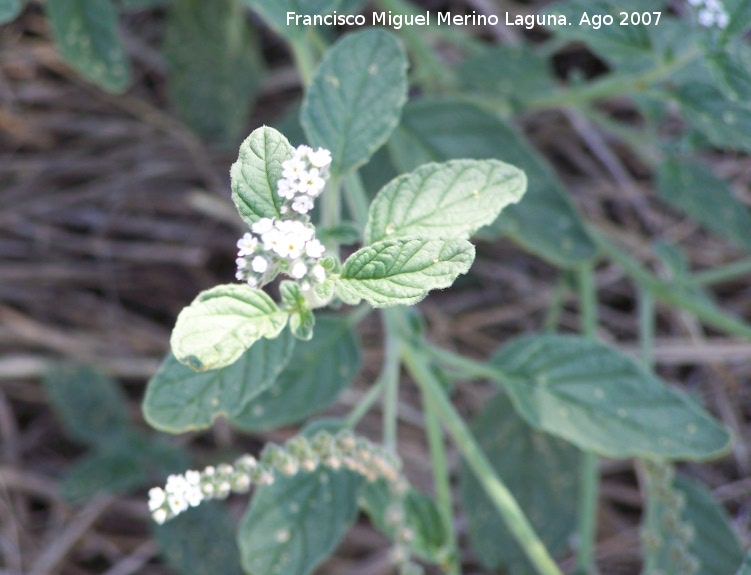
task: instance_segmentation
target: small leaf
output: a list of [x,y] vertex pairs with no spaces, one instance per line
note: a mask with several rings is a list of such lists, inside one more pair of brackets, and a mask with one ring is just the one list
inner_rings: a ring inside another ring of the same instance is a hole
[[423,299],[430,290],[446,288],[453,284],[458,275],[466,273],[474,260],[475,253],[474,246],[467,241],[459,239],[437,240],[418,238],[405,238],[380,241],[360,249],[349,257],[344,264],[339,286],[354,296],[363,298],[376,308],[397,305],[411,305]]
[[261,83],[262,71],[261,61],[255,36],[234,0],[215,0],[209,3],[202,0],[179,0],[167,13],[164,46],[164,54],[169,70],[167,87],[178,114],[203,138],[222,145],[234,144],[247,120],[250,105],[254,100]]
[[90,367],[60,364],[45,374],[44,387],[54,409],[62,419],[68,433],[76,439],[90,444],[106,446],[130,429],[130,424],[127,411],[127,399],[115,381]]
[[20,0],[0,0],[0,24],[11,22],[19,15],[23,7]]
[[342,175],[365,163],[381,145],[385,143],[398,123],[402,108],[407,98],[406,56],[400,42],[389,32],[375,29],[348,34],[328,50],[313,79],[302,106],[301,121],[311,144],[329,149],[332,153],[332,170]]
[[524,247],[558,266],[571,267],[592,259],[596,253],[596,248],[575,209],[566,197],[566,191],[544,159],[510,125],[472,105],[456,100],[436,100],[425,99],[405,105],[402,121],[389,143],[390,152],[395,165],[403,171],[410,171],[427,162],[469,157],[481,159],[498,159],[511,164],[524,171],[529,181],[524,201],[506,208],[492,227],[481,234],[494,236],[505,232]]
[[[549,551],[555,556],[565,550],[569,538],[575,530],[577,508],[580,452],[568,443],[533,429],[518,415],[505,394],[499,394],[491,400],[472,422],[471,430],[499,476],[509,488]],[[464,462],[460,469],[460,495],[467,517],[470,543],[486,570],[514,573],[533,573],[534,569],[468,466]]]
[[353,523],[357,512],[357,494],[360,478],[353,473],[345,470],[334,472],[320,465],[316,471],[309,473],[301,472],[288,478],[279,474],[273,485],[261,487],[257,492],[240,526],[237,537],[242,556],[242,564],[246,572],[256,575],[307,575],[324,559],[330,554]]
[[315,319],[312,311],[299,284],[292,281],[283,281],[280,286],[280,293],[282,300],[284,310],[290,314],[289,321],[290,330],[295,337],[302,340],[307,341],[312,338]]
[[144,415],[149,424],[162,431],[180,433],[209,427],[218,416],[224,416],[230,419],[235,415],[242,412],[253,399],[272,385],[291,357],[295,341],[288,330],[283,330],[278,337],[271,339],[261,339],[243,353],[237,361],[223,368],[198,373],[179,361],[169,352],[159,370],[149,382],[143,404]]
[[266,22],[280,35],[289,40],[295,40],[303,36],[308,28],[302,24],[296,26],[293,21],[288,23],[287,16],[289,12],[299,15],[314,15],[331,13],[339,7],[341,0],[243,0],[245,5],[260,12]]
[[423,165],[413,172],[396,178],[382,189],[371,204],[365,234],[365,243],[370,244],[379,240],[401,238],[408,236],[421,236],[427,238],[454,238],[467,239],[481,227],[493,223],[504,207],[519,201],[526,190],[526,177],[519,169],[495,160],[456,160],[438,164]]
[[691,82],[677,88],[675,94],[686,121],[697,130],[706,136],[711,143],[718,147],[751,152],[751,140],[748,136],[751,131],[751,109],[743,103],[734,102],[725,97],[722,92],[713,85],[696,82]]
[[751,49],[746,44],[739,42],[733,42],[721,51],[711,54],[706,61],[719,87],[729,100],[747,104],[751,98]]
[[173,568],[180,573],[194,575],[242,575],[242,571],[239,551],[236,543],[232,518],[220,502],[204,502],[198,507],[181,514],[168,522],[154,527],[154,535],[164,557]]
[[285,137],[275,129],[264,126],[253,131],[240,147],[238,160],[233,164],[230,171],[232,192],[232,198],[241,216],[249,226],[263,218],[281,218],[280,207],[284,200],[277,192],[277,182],[281,178],[282,164],[292,153],[293,149]]
[[[427,561],[438,564],[445,560],[448,549],[448,534],[443,520],[433,499],[411,487],[404,496],[404,510],[406,526],[412,531],[414,537],[408,545],[412,553]],[[377,529],[393,539],[394,535],[393,527],[387,523],[385,514],[391,501],[388,485],[382,480],[372,482],[363,482],[360,493],[360,505],[366,512]]]
[[325,408],[333,402],[342,390],[350,384],[360,367],[360,349],[355,335],[346,318],[322,315],[316,318],[316,329],[313,337],[309,342],[298,341],[287,367],[279,374],[273,386],[252,400],[232,420],[237,427],[247,430],[269,429],[297,422]]
[[227,366],[233,363],[254,343],[263,337],[276,338],[287,323],[287,314],[281,311],[266,293],[244,285],[224,284],[204,291],[187,307],[179,313],[171,338],[172,351],[177,359],[197,371],[203,371]]
[[703,226],[728,240],[741,249],[751,250],[751,212],[741,201],[734,196],[727,183],[715,176],[710,169],[695,162],[682,162],[678,160],[667,160],[660,166],[657,177],[657,191],[660,197],[674,207],[684,212]]
[[117,13],[110,0],[55,0],[45,3],[45,10],[50,22],[54,38],[62,56],[81,74],[101,87],[112,92],[123,92],[130,84],[130,66],[118,34]]
[[581,337],[549,334],[525,336],[513,340],[502,348],[491,362],[510,377],[503,383],[520,414],[532,426],[567,440],[580,448],[613,458],[638,457],[702,460],[718,456],[728,448],[730,440],[729,432],[681,391],[667,385],[633,361],[604,344]]

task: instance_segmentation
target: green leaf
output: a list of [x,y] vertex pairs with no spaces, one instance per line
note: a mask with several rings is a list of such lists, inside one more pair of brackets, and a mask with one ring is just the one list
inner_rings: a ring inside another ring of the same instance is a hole
[[0,24],[2,24],[13,21],[20,13],[23,7],[20,0],[0,0]]
[[726,41],[731,36],[745,33],[751,25],[751,0],[726,0],[725,7],[729,17],[728,25],[723,32],[723,36]]
[[218,502],[204,502],[198,507],[181,514],[168,522],[154,527],[154,535],[163,555],[169,564],[180,573],[194,575],[242,575],[242,571],[239,551],[236,543],[232,519],[223,505]]
[[407,98],[406,57],[404,50],[394,35],[386,31],[374,29],[347,35],[328,50],[315,75],[304,100],[301,112],[301,121],[311,144],[329,149],[332,153],[332,170],[339,174],[344,174],[365,163],[381,145],[385,143],[398,123],[402,108]]
[[105,446],[129,430],[130,426],[127,410],[127,399],[118,386],[116,382],[91,367],[59,364],[44,376],[44,387],[52,406],[62,420],[70,436],[86,443]]
[[275,129],[264,126],[253,131],[240,147],[238,160],[233,164],[230,171],[233,202],[241,216],[249,226],[263,218],[281,218],[280,207],[284,200],[277,194],[277,182],[281,178],[282,164],[293,153],[293,148],[284,136]]
[[[578,464],[581,452],[566,442],[535,430],[516,414],[506,394],[499,394],[491,400],[472,422],[471,430],[501,479],[508,487],[546,546],[554,556],[566,549],[568,539],[575,530],[578,493]],[[467,516],[470,541],[475,552],[486,570],[514,573],[532,573],[534,569],[468,466],[464,462],[460,469],[460,497]]]
[[169,70],[167,87],[172,101],[178,113],[194,131],[206,139],[222,145],[234,145],[248,118],[249,108],[261,86],[262,66],[255,36],[242,14],[239,4],[233,0],[179,0],[168,10],[164,44],[164,53]]
[[663,162],[658,171],[656,188],[659,196],[672,206],[687,214],[703,226],[731,242],[741,249],[751,250],[751,214],[746,206],[734,196],[727,183],[715,176],[709,168],[695,162],[684,162],[674,159]]
[[743,563],[739,566],[737,571],[736,571],[735,575],[751,575],[751,552],[750,550],[744,558]]
[[125,10],[140,10],[163,7],[174,3],[177,0],[118,0],[118,3],[121,8]]
[[722,50],[710,55],[706,61],[719,87],[729,100],[747,105],[751,97],[751,49],[746,44],[739,42],[733,42]]
[[360,368],[360,352],[359,345],[347,319],[334,316],[321,315],[317,317],[314,337],[308,342],[298,341],[287,367],[279,374],[273,386],[255,398],[239,413],[232,420],[237,427],[248,430],[269,429],[297,422],[329,406],[344,388],[348,386]]
[[493,223],[504,207],[520,200],[526,189],[526,178],[523,172],[513,166],[494,160],[455,160],[443,163],[423,165],[413,172],[397,178],[382,189],[371,204],[365,231],[365,243],[370,244],[376,241],[414,236],[439,239],[452,238],[467,239],[481,227]]
[[272,385],[291,358],[295,340],[288,330],[283,330],[277,338],[260,340],[242,354],[238,360],[227,367],[198,373],[177,360],[172,353],[168,354],[159,370],[149,382],[143,404],[144,415],[149,424],[158,430],[175,433],[208,428],[218,416],[224,416],[231,420],[236,415],[241,413],[252,400]]
[[677,88],[675,94],[686,121],[697,130],[706,136],[711,143],[718,147],[751,152],[751,139],[749,135],[751,131],[751,109],[743,103],[734,102],[725,97],[721,91],[712,85],[696,82],[691,82]]
[[357,512],[357,495],[360,479],[357,475],[345,470],[334,472],[320,465],[316,471],[309,473],[302,472],[290,477],[278,476],[273,485],[261,487],[257,492],[241,524],[237,535],[244,569],[254,575],[307,575],[324,559],[330,554],[353,523]]
[[315,319],[312,311],[305,297],[305,293],[297,282],[291,281],[283,281],[280,286],[280,293],[283,304],[283,309],[290,314],[289,321],[290,330],[295,337],[302,340],[307,341],[312,338]]
[[604,344],[581,337],[549,334],[525,336],[513,340],[502,348],[491,363],[509,376],[504,382],[517,410],[530,425],[567,440],[584,450],[615,458],[636,457],[701,460],[715,457],[728,449],[730,438],[728,431],[711,417],[683,392],[667,385],[632,360]]
[[341,0],[242,0],[245,5],[260,12],[266,22],[280,35],[289,40],[296,40],[303,36],[309,28],[303,24],[297,25],[287,21],[287,13],[292,11],[296,14],[313,16],[313,15],[330,13],[339,7]]
[[138,454],[131,451],[96,451],[77,462],[65,475],[61,484],[61,494],[68,502],[77,503],[85,500],[101,492],[110,493],[122,493],[136,488],[144,484],[147,478],[144,468],[140,465]]
[[[448,536],[443,519],[433,499],[414,489],[410,488],[404,496],[404,510],[406,526],[413,532],[414,538],[409,545],[410,551],[424,560],[434,563],[440,563],[445,560],[448,549]],[[363,482],[360,492],[360,505],[366,512],[377,529],[391,538],[394,539],[394,528],[387,523],[385,515],[391,500],[388,486],[382,479],[374,482]]]
[[471,91],[489,95],[495,98],[504,98],[521,105],[528,98],[548,93],[555,88],[554,76],[547,59],[533,51],[529,45],[505,46],[496,46],[462,62],[458,67],[458,75],[464,85]]
[[114,92],[123,92],[130,84],[130,65],[118,35],[116,11],[110,0],[55,0],[45,3],[45,10],[49,19],[54,38],[62,56],[82,75],[106,90]]
[[675,477],[672,466],[651,462],[645,465],[647,507],[643,519],[642,532],[645,567],[643,573],[663,573],[667,575],[683,575],[687,573],[700,573],[704,575],[731,575],[743,559],[743,550],[724,510],[704,486],[683,476]]
[[272,299],[263,291],[253,289],[245,285],[227,284],[220,285],[200,293],[194,301],[179,313],[171,338],[171,349],[177,359],[197,371],[221,368],[232,364],[254,343],[260,339],[277,337],[287,323],[287,314],[279,309]]
[[578,265],[594,257],[596,249],[575,209],[566,197],[566,191],[544,159],[508,124],[476,107],[457,100],[423,100],[405,105],[403,119],[388,145],[395,165],[403,171],[410,171],[427,162],[469,157],[481,159],[499,159],[522,169],[528,178],[528,186],[524,201],[507,208],[489,231],[494,235],[505,232],[524,247],[557,265],[567,267]]
[[415,304],[424,298],[430,290],[446,288],[453,284],[458,275],[466,273],[474,260],[475,253],[474,246],[465,240],[457,239],[437,240],[412,237],[392,240],[384,240],[362,248],[350,256],[344,264],[339,287],[353,295],[362,298],[375,307]]

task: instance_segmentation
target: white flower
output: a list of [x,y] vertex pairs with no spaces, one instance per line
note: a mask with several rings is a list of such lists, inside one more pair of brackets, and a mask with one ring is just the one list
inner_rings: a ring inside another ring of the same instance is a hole
[[250,233],[245,233],[241,239],[237,241],[237,246],[239,250],[238,255],[241,256],[249,255],[253,253],[257,247],[258,242],[257,238],[253,237]]
[[258,285],[258,281],[256,278],[252,277],[248,277],[246,282],[250,287],[254,288]]
[[711,27],[715,22],[715,14],[708,10],[704,9],[698,12],[697,19],[698,23],[702,26],[707,27]]
[[320,241],[316,239],[312,239],[306,243],[306,252],[307,256],[313,258],[318,259],[322,256],[325,251],[325,247]]
[[290,274],[297,279],[302,279],[307,273],[307,267],[305,263],[301,261],[297,261],[291,268]]
[[295,187],[291,181],[286,179],[280,179],[277,184],[277,190],[280,197],[287,199],[292,199],[295,195],[296,191]]
[[304,196],[297,196],[293,202],[292,206],[291,206],[293,210],[301,214],[305,214],[312,210],[313,206],[313,201],[310,196],[302,195]]
[[268,269],[269,265],[268,261],[264,257],[260,256],[256,256],[252,261],[251,266],[254,271],[258,273],[264,273]]
[[247,268],[247,259],[243,257],[241,257],[236,259],[236,266],[238,270],[242,270]]
[[309,156],[313,151],[311,147],[305,145],[301,145],[297,147],[295,151],[295,155],[300,158],[310,157]]
[[270,218],[261,218],[258,222],[254,223],[251,227],[251,229],[255,234],[262,235],[267,232],[273,229],[274,225],[274,221]]
[[688,3],[693,6],[697,6],[701,5],[704,1],[705,0],[688,0]]
[[706,9],[712,11],[716,12],[720,12],[724,11],[723,3],[719,0],[704,0],[704,5]]
[[314,280],[318,283],[323,283],[326,278],[326,273],[324,267],[319,264],[317,264],[312,267],[311,274]]
[[150,511],[153,512],[160,508],[164,504],[166,497],[165,493],[160,487],[156,487],[149,490],[148,494],[149,498],[148,506]]
[[237,270],[235,276],[236,279],[241,281],[245,279],[245,272],[244,272],[241,270]]
[[282,163],[282,177],[289,180],[295,180],[299,177],[300,173],[304,171],[307,166],[305,161],[299,156],[296,155]]
[[716,21],[718,28],[722,29],[726,28],[729,22],[729,17],[727,13],[725,12],[721,12],[716,15]]
[[171,512],[176,515],[184,511],[189,508],[188,502],[183,498],[182,494],[178,495],[177,494],[168,496],[168,502]]
[[152,515],[153,518],[156,523],[161,525],[162,524],[166,521],[167,517],[167,511],[163,509],[158,509],[153,512]]
[[322,148],[318,148],[314,153],[312,150],[308,153],[308,159],[313,166],[317,168],[324,168],[330,165],[332,159],[330,151]]
[[297,190],[301,193],[304,193],[314,197],[318,196],[323,191],[326,181],[320,176],[320,172],[317,168],[313,168],[309,171],[300,176],[300,181],[297,186]]

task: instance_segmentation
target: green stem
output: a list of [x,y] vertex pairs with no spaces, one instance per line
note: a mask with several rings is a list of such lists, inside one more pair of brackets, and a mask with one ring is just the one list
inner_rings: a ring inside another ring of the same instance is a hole
[[434,399],[421,388],[421,393],[424,410],[427,436],[428,440],[434,479],[434,487],[438,506],[448,537],[449,554],[448,559],[449,566],[447,570],[450,575],[456,575],[460,573],[460,567],[456,534],[453,528],[453,507],[450,483],[450,474],[447,461],[443,434],[440,424],[439,414]]
[[[577,565],[583,572],[592,574],[597,572],[594,554],[596,541],[599,480],[598,456],[591,452],[585,450],[582,454],[581,463],[581,478],[579,498]],[[594,339],[597,325],[597,305],[596,284],[592,264],[582,266],[579,270],[578,282],[581,320],[581,330],[586,337]]]
[[638,302],[639,310],[639,336],[642,361],[645,365],[650,367],[653,365],[654,333],[654,300],[650,292],[645,289],[640,289]]
[[751,259],[744,259],[721,267],[693,274],[692,281],[700,285],[709,285],[733,280],[751,273]]
[[674,60],[661,63],[650,70],[640,74],[629,76],[618,75],[614,77],[609,76],[581,87],[564,90],[548,95],[542,96],[528,100],[525,107],[529,111],[566,105],[579,105],[583,103],[636,92],[641,92],[654,83],[664,80],[676,71],[690,63],[700,56],[702,52],[697,48],[693,48]]
[[535,532],[526,516],[509,490],[497,475],[493,467],[474,439],[464,422],[447,397],[439,382],[431,371],[426,358],[418,351],[402,340],[402,356],[405,364],[425,396],[429,397],[441,421],[448,431],[463,457],[503,518],[508,528],[540,575],[562,575],[562,573]]
[[304,37],[297,40],[291,41],[290,44],[297,69],[299,72],[304,86],[309,86],[311,82],[316,68],[316,64],[311,47]]
[[751,326],[725,312],[694,297],[672,284],[663,281],[642,267],[640,263],[619,248],[601,233],[591,230],[593,237],[601,250],[612,259],[638,284],[643,288],[648,290],[654,298],[674,306],[682,308],[690,312],[709,325],[732,334],[751,340]]
[[385,387],[383,411],[383,422],[384,444],[387,449],[396,452],[397,440],[398,404],[400,357],[399,341],[393,319],[391,315],[395,310],[383,310],[382,315],[385,333],[385,355],[384,364],[379,378]]
[[344,422],[348,428],[354,428],[362,418],[373,406],[383,391],[384,383],[383,381],[376,381],[361,399],[346,418]]
[[[338,174],[332,173],[325,190],[321,195],[321,225],[326,229],[333,230],[337,228],[341,222],[341,191],[340,180]],[[325,243],[328,255],[334,255],[339,257],[339,243],[335,234],[330,234]]]

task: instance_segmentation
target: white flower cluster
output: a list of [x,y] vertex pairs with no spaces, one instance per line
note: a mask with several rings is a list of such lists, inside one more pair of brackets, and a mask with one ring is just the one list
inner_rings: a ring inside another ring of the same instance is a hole
[[698,10],[697,17],[697,21],[701,26],[709,28],[715,26],[720,29],[725,29],[729,22],[729,17],[722,0],[688,0],[689,4]]
[[272,280],[280,273],[284,273],[300,281],[301,288],[306,292],[315,284],[324,283],[326,276],[325,269],[318,262],[325,252],[323,244],[315,238],[315,229],[309,222],[307,214],[313,207],[313,200],[323,191],[331,161],[330,151],[321,148],[315,150],[306,146],[300,146],[294,151],[293,156],[282,163],[282,177],[277,184],[277,193],[285,200],[279,211],[290,219],[262,218],[251,226],[251,232],[245,234],[237,243],[238,250],[236,279],[247,282],[251,287],[260,287]]
[[403,498],[409,486],[401,471],[401,462],[397,456],[364,438],[355,436],[351,431],[346,430],[333,434],[323,431],[317,433],[310,439],[303,436],[293,437],[283,445],[269,444],[264,448],[259,461],[250,455],[244,455],[232,465],[224,464],[200,471],[188,471],[183,475],[170,475],[164,489],[157,487],[149,491],[149,509],[154,519],[159,525],[207,499],[224,499],[232,493],[246,493],[252,485],[271,485],[277,473],[287,476],[313,471],[322,466],[333,470],[346,469],[362,475],[370,482],[382,479],[388,483],[391,500],[384,512],[385,521],[396,539],[392,557],[404,573],[417,573],[420,567],[410,561],[409,544],[414,540],[414,533],[407,523],[404,511]]

